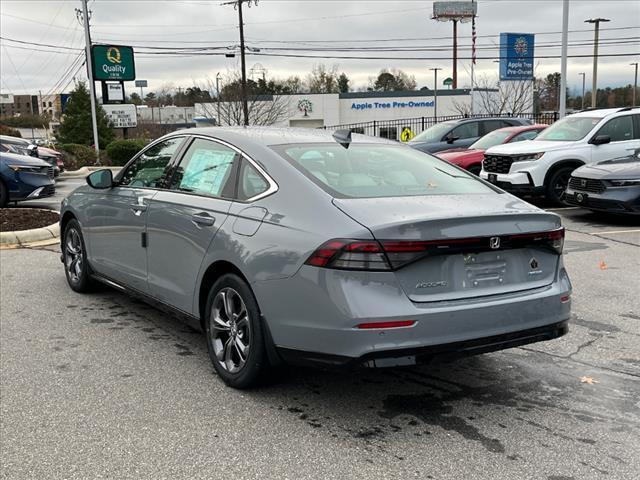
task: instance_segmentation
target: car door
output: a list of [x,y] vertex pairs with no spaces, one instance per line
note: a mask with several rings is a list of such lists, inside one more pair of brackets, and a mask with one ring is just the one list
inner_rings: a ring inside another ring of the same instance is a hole
[[186,148],[174,171],[168,189],[159,191],[149,202],[147,230],[148,237],[147,254],[149,294],[159,300],[190,314],[199,270],[208,247],[227,218],[235,187],[239,153],[230,145],[210,139],[195,137]]
[[116,178],[114,187],[96,195],[91,201],[94,227],[91,235],[92,265],[97,272],[111,279],[145,293],[148,291],[147,282],[146,225],[150,201],[165,184],[172,158],[178,151],[185,137],[174,137],[150,145],[131,161]]
[[449,135],[455,140],[450,144],[453,149],[453,147],[464,148],[468,147],[473,143],[481,136],[480,129],[480,125],[478,121],[468,121],[454,128]]
[[622,115],[609,120],[592,136],[591,141],[598,136],[606,135],[610,137],[610,142],[605,144],[597,145],[591,143],[592,161],[595,163],[615,158],[627,156],[633,154],[640,146],[640,136],[637,128],[634,128],[633,115]]

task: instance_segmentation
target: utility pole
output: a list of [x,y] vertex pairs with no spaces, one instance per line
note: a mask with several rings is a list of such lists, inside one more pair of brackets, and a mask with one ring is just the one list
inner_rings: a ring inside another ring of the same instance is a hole
[[563,0],[563,13],[561,57],[561,75],[559,111],[559,118],[563,118],[566,114],[566,101],[567,79],[567,61],[568,39],[569,6],[569,0]]
[[443,68],[431,68],[430,70],[434,71],[434,121],[437,122],[437,85],[438,87],[437,78],[437,72]]
[[243,108],[244,122],[245,127],[249,125],[248,97],[247,90],[246,65],[245,58],[245,50],[244,29],[242,7],[245,2],[249,8],[253,3],[257,6],[259,0],[231,0],[233,1],[224,2],[220,5],[234,5],[234,9],[238,11],[239,22],[241,61],[241,92]]
[[635,66],[634,86],[632,96],[632,106],[636,107],[636,97],[638,78],[638,62],[630,63],[630,65]]
[[89,14],[87,4],[87,0],[81,0],[82,6],[82,13],[85,36],[85,49],[87,70],[89,83],[90,93],[91,109],[94,144],[96,152],[96,165],[100,165],[99,141],[97,124],[96,105],[95,87],[93,75],[93,67],[91,59],[91,42],[89,20]]
[[611,20],[604,18],[597,18],[585,20],[585,23],[590,23],[595,25],[594,32],[593,76],[592,81],[592,88],[591,105],[594,109],[597,105],[597,75],[598,57],[599,35],[599,26],[601,22],[608,22]]
[[582,76],[582,89],[581,106],[581,110],[584,110],[585,98],[585,79],[586,73],[584,72],[580,72],[579,75]]

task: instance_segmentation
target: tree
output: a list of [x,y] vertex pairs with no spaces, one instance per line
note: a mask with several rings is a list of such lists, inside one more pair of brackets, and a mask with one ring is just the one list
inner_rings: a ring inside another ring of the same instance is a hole
[[149,92],[145,97],[145,101],[144,99],[145,104],[149,107],[154,107],[158,106],[156,95],[154,92]]
[[[64,143],[72,143],[90,145],[94,143],[93,135],[90,94],[84,82],[80,82],[70,94],[60,126],[56,135],[59,142]],[[104,111],[100,105],[96,105],[97,122],[99,143],[104,147],[114,138],[114,134],[107,117]]]
[[[533,108],[533,83],[527,80],[517,81],[508,81],[496,82],[487,76],[481,76],[476,77],[474,98],[475,114],[493,114],[498,115],[505,114],[520,115],[531,112]],[[471,111],[469,102],[461,102],[454,98],[452,101],[454,109],[462,115],[469,115]]]
[[410,76],[401,70],[392,70],[382,69],[373,83],[371,90],[378,91],[394,91],[415,90],[416,86],[416,81],[414,76]]
[[337,64],[329,67],[323,64],[318,64],[313,66],[311,73],[307,77],[307,85],[309,93],[338,93],[339,91],[338,83]]
[[347,75],[344,72],[339,75],[337,82],[338,84],[338,89],[340,93],[344,93],[349,92],[350,88],[349,83],[351,82],[350,81]]
[[129,96],[129,102],[136,105],[141,105],[143,101],[139,94],[132,92]]

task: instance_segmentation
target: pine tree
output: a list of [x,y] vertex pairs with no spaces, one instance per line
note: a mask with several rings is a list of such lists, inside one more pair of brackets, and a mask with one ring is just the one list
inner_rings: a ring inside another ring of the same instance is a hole
[[[90,94],[85,84],[80,82],[71,93],[65,107],[65,112],[56,136],[59,142],[64,143],[72,143],[90,145],[94,144],[92,125]],[[103,149],[115,136],[105,113],[101,106],[97,104],[97,122],[99,142]]]

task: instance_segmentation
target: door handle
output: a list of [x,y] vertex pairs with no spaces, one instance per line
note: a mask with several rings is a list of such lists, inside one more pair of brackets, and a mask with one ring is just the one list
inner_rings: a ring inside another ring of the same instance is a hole
[[135,215],[139,216],[141,213],[146,211],[147,209],[147,205],[143,204],[131,204],[130,207],[134,213]]
[[198,214],[194,214],[191,216],[191,220],[197,227],[204,226],[212,226],[215,222],[215,218],[205,213]]

